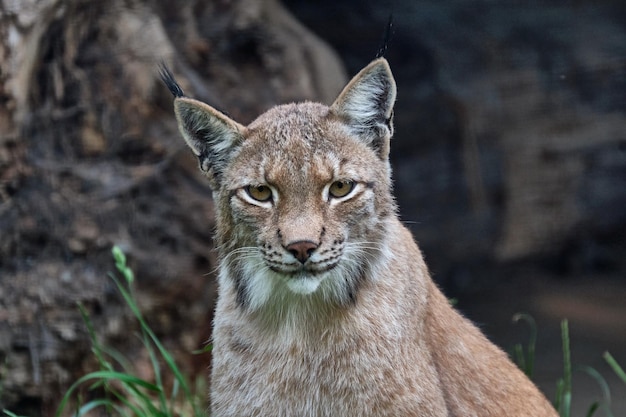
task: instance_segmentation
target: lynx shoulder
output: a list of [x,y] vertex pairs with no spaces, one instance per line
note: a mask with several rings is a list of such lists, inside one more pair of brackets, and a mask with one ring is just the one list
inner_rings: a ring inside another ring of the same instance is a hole
[[214,319],[211,388],[212,416],[557,416],[548,401],[511,361],[474,326],[453,309],[431,279],[420,252],[410,233],[399,222],[391,189],[391,173],[388,161],[396,86],[386,59],[375,59],[352,79],[330,107],[312,102],[276,106],[245,127],[206,104],[184,96],[168,70],[163,69],[163,78],[175,97],[174,108],[182,135],[196,157],[214,192],[217,221],[216,242],[220,256],[218,300]]

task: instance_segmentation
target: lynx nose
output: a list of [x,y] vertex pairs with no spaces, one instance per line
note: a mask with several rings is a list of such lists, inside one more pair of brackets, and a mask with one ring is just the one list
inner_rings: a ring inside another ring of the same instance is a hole
[[288,245],[286,248],[291,254],[303,264],[309,259],[313,252],[318,246],[316,243],[309,241],[297,241]]

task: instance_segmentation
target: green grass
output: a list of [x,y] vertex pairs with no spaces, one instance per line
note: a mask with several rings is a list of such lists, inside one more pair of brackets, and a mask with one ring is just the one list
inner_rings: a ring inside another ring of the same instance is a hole
[[[134,371],[128,360],[117,352],[100,344],[93,325],[85,308],[79,304],[80,310],[87,327],[92,343],[92,351],[99,365],[99,370],[88,374],[80,378],[70,387],[61,400],[55,417],[66,415],[71,406],[75,408],[70,411],[72,416],[85,416],[95,409],[104,409],[108,415],[135,417],[151,416],[160,417],[171,417],[183,415],[197,417],[206,416],[202,399],[207,396],[204,392],[197,394],[192,388],[186,377],[144,319],[133,293],[134,273],[127,265],[124,253],[117,247],[113,247],[112,252],[117,270],[124,280],[119,280],[115,274],[109,274],[139,324],[141,332],[140,338],[149,358],[153,369],[154,381],[147,381],[133,375]],[[171,388],[166,389],[165,375],[172,376]],[[81,400],[86,390],[90,399],[86,401]]]
[[[566,319],[561,322],[561,334],[563,365],[563,376],[557,380],[556,396],[553,404],[560,417],[571,417],[572,387],[572,369],[569,329],[568,321]],[[511,356],[514,361],[526,375],[532,378],[534,369],[535,351],[537,336],[537,327],[533,318],[526,314],[516,314],[513,318],[513,322],[525,321],[531,329],[531,334],[526,348],[521,344],[515,345]],[[606,417],[614,417],[611,408],[611,394],[609,386],[605,379],[595,368],[584,366],[575,369],[586,373],[596,380],[602,391],[602,399],[592,402],[586,411],[585,417],[594,417],[598,411],[602,411]],[[626,383],[626,373],[608,351],[602,356],[622,382]]]
[[523,313],[519,313],[513,316],[513,322],[516,323],[522,321],[526,322],[530,328],[530,335],[527,348],[525,350],[522,344],[516,344],[514,347],[513,359],[521,370],[530,378],[532,379],[534,371],[535,352],[537,336],[538,333],[536,323],[533,317],[528,314]]
[[[123,252],[116,246],[111,249],[117,271],[124,279],[120,280],[115,274],[109,274],[139,324],[141,341],[149,357],[153,369],[154,381],[148,381],[135,376],[135,371],[127,359],[120,353],[101,344],[86,309],[80,304],[79,308],[92,341],[92,351],[99,366],[98,370],[83,376],[70,387],[62,398],[55,415],[59,417],[70,414],[75,417],[87,416],[96,409],[103,409],[107,415],[127,417],[176,417],[180,416],[207,417],[203,399],[207,396],[201,382],[193,389],[185,376],[144,319],[133,292],[134,274],[128,266]],[[563,375],[557,382],[557,392],[554,405],[561,417],[571,417],[572,383],[572,369],[568,321],[563,319],[561,326],[563,365]],[[533,318],[526,314],[518,314],[513,317],[514,322],[526,322],[530,328],[530,336],[526,348],[521,344],[515,345],[511,357],[531,379],[534,371],[537,327]],[[589,366],[575,369],[586,373],[597,381],[603,393],[602,399],[590,404],[585,417],[593,417],[601,410],[606,417],[614,417],[611,411],[611,394],[607,382],[599,372]],[[626,373],[609,352],[605,352],[604,359],[622,382],[626,385]],[[4,415],[11,417],[21,417],[8,410],[3,410]],[[165,375],[174,381],[166,388]],[[204,353],[211,349],[207,348],[193,353]]]

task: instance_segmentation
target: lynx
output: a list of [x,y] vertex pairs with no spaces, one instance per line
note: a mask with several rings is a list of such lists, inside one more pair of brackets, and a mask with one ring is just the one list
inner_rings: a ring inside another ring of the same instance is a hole
[[213,416],[458,416],[557,416],[555,409],[518,368],[469,321],[456,312],[430,277],[425,262],[410,232],[399,221],[393,196],[389,156],[396,85],[387,61],[379,57],[358,73],[330,106],[308,102],[275,106],[245,127],[205,103],[186,97],[168,70],[163,68],[162,77],[174,96],[175,113],[183,138],[197,157],[213,191],[216,208],[216,243],[220,257],[218,297],[214,322],[210,395]]

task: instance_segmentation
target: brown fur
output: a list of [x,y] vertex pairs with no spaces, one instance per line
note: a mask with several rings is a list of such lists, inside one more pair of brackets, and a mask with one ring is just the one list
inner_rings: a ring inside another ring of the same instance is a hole
[[387,61],[378,58],[353,79],[330,108],[313,102],[274,107],[245,128],[203,103],[182,96],[175,99],[175,108],[181,131],[209,178],[217,205],[217,243],[221,258],[218,299],[213,333],[213,366],[211,382],[212,416],[557,416],[555,410],[518,368],[473,325],[453,309],[431,279],[420,252],[410,233],[398,220],[393,198],[388,157],[395,86]]

